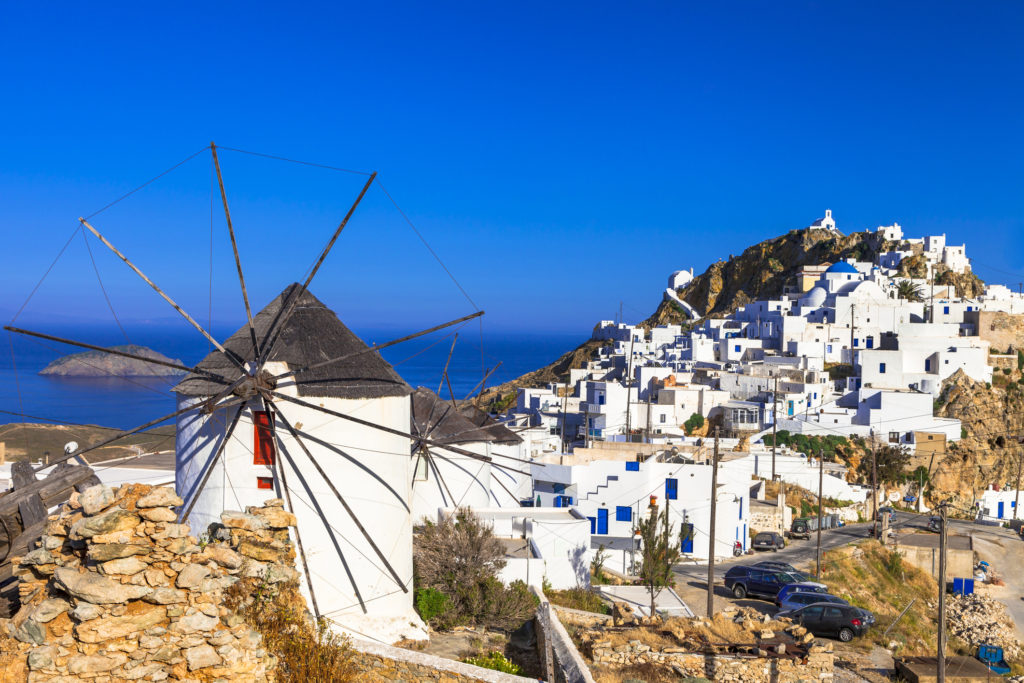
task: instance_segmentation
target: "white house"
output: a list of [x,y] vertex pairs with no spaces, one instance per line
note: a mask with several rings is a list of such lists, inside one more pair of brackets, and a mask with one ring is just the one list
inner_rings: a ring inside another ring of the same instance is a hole
[[[310,575],[300,581],[308,601],[311,583],[320,615],[342,630],[386,641],[426,637],[426,628],[412,607],[412,517],[410,504],[413,463],[410,453],[411,388],[311,293],[305,292],[284,324],[265,370],[275,376],[327,359],[349,357],[280,381],[261,380],[278,395],[271,405],[250,384],[241,385],[244,403],[209,413],[199,409],[178,417],[176,441],[176,489],[184,500],[195,505],[187,521],[199,535],[226,510],[241,510],[274,497],[284,498],[294,512]],[[224,386],[199,374],[189,374],[175,388],[180,406],[200,406],[221,392]],[[292,285],[254,317],[257,336],[266,342],[270,330],[300,286]],[[224,354],[215,350],[197,366],[202,370],[234,380],[242,374]],[[256,358],[246,326],[224,341],[225,348],[246,364]],[[346,500],[349,510],[338,499],[328,482]],[[338,416],[352,416],[369,424],[360,424]],[[388,561],[384,562],[371,545],[370,538]],[[237,420],[229,439],[227,430]]]
[[826,209],[824,217],[818,219],[811,223],[808,229],[820,229],[838,232],[835,221],[832,217],[832,213],[830,209]]

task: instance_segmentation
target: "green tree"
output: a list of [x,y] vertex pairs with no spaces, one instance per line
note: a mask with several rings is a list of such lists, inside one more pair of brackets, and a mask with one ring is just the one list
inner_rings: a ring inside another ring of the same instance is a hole
[[655,616],[655,600],[662,590],[674,584],[673,566],[681,557],[682,536],[673,537],[673,525],[669,522],[668,509],[666,505],[659,516],[657,509],[652,507],[648,518],[638,520],[637,526],[642,544],[641,553],[641,564],[639,575],[650,596],[650,605],[651,615]]
[[[907,475],[907,467],[911,459],[911,454],[904,446],[889,444],[877,449],[875,457],[876,461],[878,483],[899,484],[905,482]],[[861,461],[857,471],[866,481],[871,481],[872,467],[872,459],[869,452]]]
[[691,434],[696,430],[702,428],[705,422],[704,417],[698,413],[693,413],[684,423],[684,428],[687,434]]
[[909,280],[900,280],[897,284],[896,290],[898,298],[913,302],[918,302],[923,301],[923,290],[919,287]]

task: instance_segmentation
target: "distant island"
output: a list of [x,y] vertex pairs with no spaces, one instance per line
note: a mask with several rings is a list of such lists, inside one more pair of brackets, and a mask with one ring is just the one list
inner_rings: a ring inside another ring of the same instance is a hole
[[[96,377],[171,376],[183,375],[184,371],[152,363],[98,351],[87,351],[62,357],[51,362],[38,374],[67,377]],[[180,360],[169,358],[149,348],[136,345],[111,346],[112,349],[160,361],[182,365]]]

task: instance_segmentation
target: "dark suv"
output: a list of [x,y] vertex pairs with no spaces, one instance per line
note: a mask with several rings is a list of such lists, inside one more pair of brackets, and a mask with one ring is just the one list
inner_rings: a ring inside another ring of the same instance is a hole
[[833,636],[844,642],[849,642],[856,636],[862,636],[867,630],[868,626],[863,611],[853,606],[828,603],[818,603],[806,606],[785,614],[792,620],[806,628],[816,636]]
[[745,566],[737,566],[729,569],[725,575],[724,582],[726,586],[736,598],[742,599],[748,595],[774,600],[780,589],[787,584],[795,582],[797,580],[785,573],[769,569]]
[[785,542],[780,534],[772,532],[762,532],[755,535],[751,543],[751,547],[755,550],[768,550],[777,551],[785,547]]

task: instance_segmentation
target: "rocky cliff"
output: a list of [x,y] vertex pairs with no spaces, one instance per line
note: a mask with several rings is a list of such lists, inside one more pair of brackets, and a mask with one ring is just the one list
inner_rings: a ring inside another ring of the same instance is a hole
[[[705,315],[712,317],[722,317],[753,301],[782,295],[784,286],[805,266],[830,263],[851,257],[861,260],[871,260],[888,245],[878,233],[866,232],[841,235],[829,231],[801,229],[759,243],[747,248],[742,254],[715,263],[678,292],[680,298]],[[664,324],[677,324],[686,320],[678,306],[669,301],[662,301],[653,315],[642,323],[648,327]]]
[[[48,364],[39,374],[72,377],[93,377],[168,376],[183,375],[183,371],[156,364],[98,351],[87,351],[62,357]],[[146,347],[135,345],[122,345],[110,347],[115,350],[164,362],[182,364],[180,360],[172,359]]]
[[972,379],[959,370],[945,381],[940,397],[936,401],[936,416],[961,419],[964,438],[948,445],[946,453],[936,457],[932,470],[929,499],[932,503],[952,497],[961,507],[970,507],[990,483],[1015,486],[1022,448],[1018,441],[1024,434],[1024,388],[1019,370],[1012,369],[1007,373],[997,370],[991,386]]

